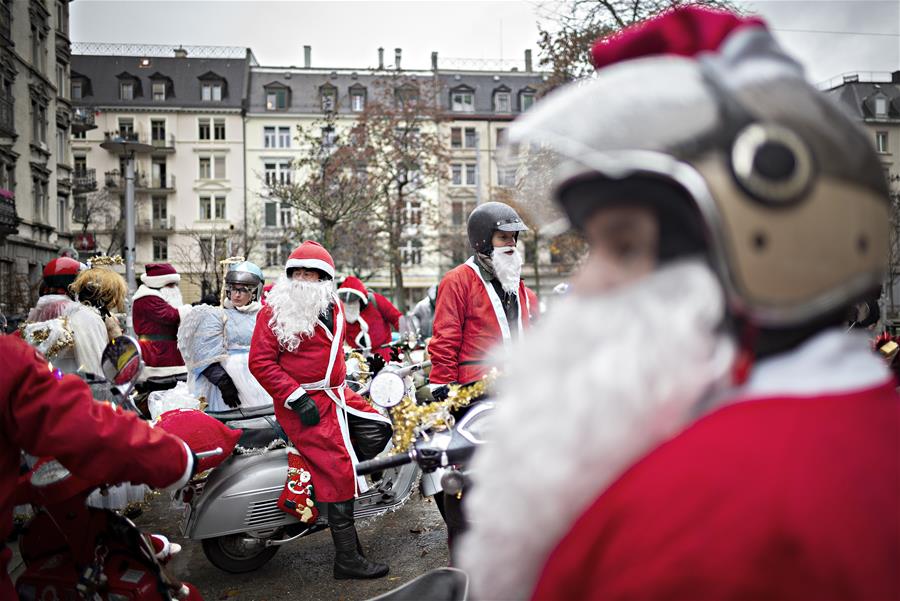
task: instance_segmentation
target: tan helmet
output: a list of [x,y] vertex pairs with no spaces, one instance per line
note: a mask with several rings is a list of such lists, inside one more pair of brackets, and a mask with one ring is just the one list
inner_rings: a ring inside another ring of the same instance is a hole
[[633,59],[598,70],[594,78],[552,92],[511,127],[510,139],[521,147],[555,154],[551,193],[559,201],[570,187],[591,177],[620,182],[632,178],[665,182],[683,192],[672,199],[687,198],[703,222],[710,257],[727,293],[731,312],[765,328],[790,328],[836,312],[881,284],[888,263],[890,198],[881,165],[865,133],[824,96],[804,81],[801,67],[783,53],[763,27],[742,27],[732,32],[717,51],[689,58],[669,55]]

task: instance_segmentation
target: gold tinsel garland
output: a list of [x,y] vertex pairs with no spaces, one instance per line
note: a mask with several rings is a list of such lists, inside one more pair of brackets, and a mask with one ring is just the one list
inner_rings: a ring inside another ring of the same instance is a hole
[[394,431],[393,438],[393,447],[389,454],[403,453],[411,449],[419,433],[431,429],[444,429],[452,427],[454,422],[451,412],[467,406],[473,401],[485,395],[489,386],[496,378],[496,371],[492,370],[489,374],[474,383],[464,386],[450,385],[448,397],[443,401],[419,405],[411,398],[407,396],[391,410]]
[[356,359],[359,366],[358,377],[357,381],[362,385],[368,382],[371,376],[371,374],[368,361],[363,356],[360,352],[353,350],[348,353],[346,358],[347,360]]
[[[51,358],[57,355],[61,351],[67,348],[73,347],[75,344],[73,333],[69,326],[67,316],[63,316],[43,323],[48,324],[40,328],[34,328],[28,331],[29,327],[36,324],[28,322],[23,322],[19,327],[21,337],[32,346],[36,348],[43,353],[46,358]],[[59,322],[60,326],[60,334],[53,344],[44,350],[40,346],[47,341],[52,331],[52,327],[49,322]]]
[[124,261],[121,256],[117,255],[111,256],[103,255],[99,255],[87,259],[87,263],[92,268],[99,266],[124,265]]

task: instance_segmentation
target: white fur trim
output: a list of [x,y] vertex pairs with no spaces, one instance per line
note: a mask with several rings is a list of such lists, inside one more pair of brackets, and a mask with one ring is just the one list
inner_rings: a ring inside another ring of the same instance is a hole
[[350,287],[342,287],[337,290],[339,295],[343,293],[350,293],[358,297],[362,302],[365,307],[368,303],[368,297],[362,293],[360,291]]
[[175,273],[173,274],[169,274],[157,276],[148,276],[145,274],[141,274],[141,281],[149,287],[156,288],[160,288],[172,283],[180,283],[180,274]]
[[291,402],[300,398],[307,392],[303,387],[299,386],[284,400],[284,407],[288,409],[292,409],[289,404]]
[[191,311],[194,307],[188,303],[177,308],[179,315],[180,319],[184,319]]
[[334,267],[324,261],[317,259],[289,259],[286,264],[285,271],[295,268],[301,268],[317,269],[322,271],[329,275],[333,279],[335,275]]
[[161,298],[163,298],[161,294],[158,289],[143,285],[139,286],[132,298],[132,302],[144,297],[151,296],[155,296]]

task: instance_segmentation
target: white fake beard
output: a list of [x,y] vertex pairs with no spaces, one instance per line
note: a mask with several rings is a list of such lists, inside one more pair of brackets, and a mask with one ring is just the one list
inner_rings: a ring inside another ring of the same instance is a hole
[[179,308],[184,305],[182,295],[179,286],[168,287],[170,286],[164,286],[158,290],[163,299],[172,307]]
[[[727,385],[736,350],[732,339],[717,330],[725,311],[724,295],[710,268],[699,261],[674,263],[626,288],[601,298],[568,297],[558,302],[511,354],[499,388],[498,407],[491,429],[495,438],[476,453],[472,466],[473,488],[464,498],[466,512],[475,522],[461,541],[454,559],[472,578],[472,593],[483,599],[528,599],[551,551],[590,504],[636,461],[697,419],[698,404],[718,385]],[[536,482],[544,493],[544,499],[535,498]]]
[[[519,285],[523,260],[518,250],[512,247],[494,247],[492,255],[492,261],[495,274],[505,292],[512,294],[517,292]],[[510,248],[513,252],[509,253]]]
[[307,338],[312,335],[319,317],[324,314],[334,299],[334,285],[332,280],[325,280],[317,282],[295,281],[282,275],[271,289],[266,299],[268,305],[272,307],[272,315],[268,324],[282,346],[290,352],[296,350],[303,338]]
[[348,323],[356,323],[359,318],[361,310],[359,301],[350,301],[344,304],[344,309],[345,317]]

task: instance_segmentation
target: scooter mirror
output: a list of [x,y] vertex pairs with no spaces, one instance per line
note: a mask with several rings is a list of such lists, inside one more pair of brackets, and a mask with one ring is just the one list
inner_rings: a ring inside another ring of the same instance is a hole
[[143,366],[140,348],[136,340],[128,336],[119,336],[111,341],[106,347],[102,354],[101,365],[104,375],[109,382],[116,386],[130,385],[136,381],[141,372]]
[[406,386],[403,378],[395,373],[382,371],[372,381],[370,388],[370,397],[373,402],[379,406],[386,408],[392,407],[400,403],[404,396],[406,391]]

